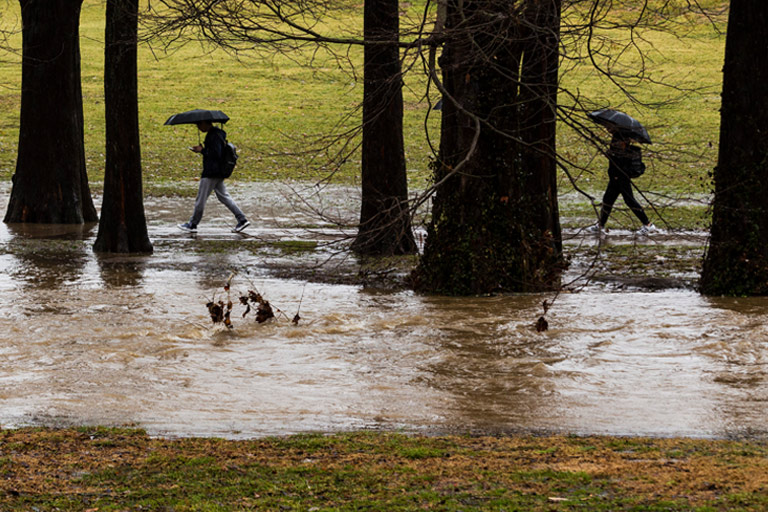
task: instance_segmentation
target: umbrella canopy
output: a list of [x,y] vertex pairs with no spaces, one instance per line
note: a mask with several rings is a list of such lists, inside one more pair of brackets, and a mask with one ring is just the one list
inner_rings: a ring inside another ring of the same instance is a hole
[[651,143],[650,137],[647,131],[640,122],[627,114],[616,110],[608,109],[604,109],[588,113],[588,116],[591,120],[607,128],[611,133],[623,135],[634,139],[642,143]]
[[195,124],[201,121],[205,121],[225,123],[229,120],[229,117],[220,110],[211,110],[197,109],[172,115],[168,119],[163,125]]

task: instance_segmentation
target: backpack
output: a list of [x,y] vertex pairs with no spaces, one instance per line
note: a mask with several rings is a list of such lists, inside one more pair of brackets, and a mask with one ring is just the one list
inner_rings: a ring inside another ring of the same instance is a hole
[[644,174],[646,167],[642,160],[640,147],[635,146],[629,146],[629,155],[627,168],[624,169],[629,178],[637,178]]
[[224,145],[222,150],[222,154],[219,167],[220,171],[219,175],[223,179],[229,178],[231,176],[239,157],[237,153],[237,147],[232,143],[227,141],[225,135],[223,138]]
[[231,175],[236,165],[238,159],[237,148],[232,142],[226,142],[222,154],[222,159],[220,163],[220,170],[223,178],[229,178]]

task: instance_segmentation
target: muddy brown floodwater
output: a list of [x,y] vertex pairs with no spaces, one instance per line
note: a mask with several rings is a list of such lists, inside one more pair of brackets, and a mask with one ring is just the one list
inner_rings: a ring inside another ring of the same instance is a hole
[[[550,330],[539,334],[532,328],[546,295],[463,298],[423,297],[407,291],[371,291],[355,285],[276,277],[270,264],[307,265],[333,257],[330,249],[292,255],[267,242],[323,241],[340,237],[336,230],[298,212],[278,185],[232,186],[233,193],[255,224],[246,237],[229,233],[230,214],[212,199],[197,237],[182,234],[173,227],[189,215],[192,199],[149,198],[145,203],[155,255],[99,257],[91,251],[96,227],[0,225],[0,405],[0,425],[137,425],[156,435],[246,437],[313,431],[333,431],[372,428],[427,432],[518,431],[713,437],[765,434],[768,423],[766,370],[768,362],[768,302],[764,299],[709,299],[689,290],[630,292],[595,286],[561,295],[548,315]],[[222,284],[234,270],[233,297],[254,287],[290,317],[301,307],[302,321],[297,327],[286,320],[260,325],[236,303],[232,331],[211,325],[204,303],[214,295],[223,298]],[[326,190],[321,210],[355,217],[348,190]],[[10,186],[3,184],[0,205],[4,212]]]

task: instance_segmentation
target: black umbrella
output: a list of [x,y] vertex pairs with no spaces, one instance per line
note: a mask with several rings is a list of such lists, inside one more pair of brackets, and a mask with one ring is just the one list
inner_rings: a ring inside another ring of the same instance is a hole
[[222,123],[226,123],[230,118],[220,110],[210,110],[197,109],[172,115],[163,125],[195,124],[201,121],[206,121]]
[[608,109],[604,109],[588,113],[588,116],[591,120],[605,127],[612,133],[626,136],[634,139],[642,143],[651,143],[650,137],[647,131],[640,122],[627,114],[616,110]]

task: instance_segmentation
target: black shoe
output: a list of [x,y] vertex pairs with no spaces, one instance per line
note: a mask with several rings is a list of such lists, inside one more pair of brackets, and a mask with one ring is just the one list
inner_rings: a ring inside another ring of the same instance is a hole
[[232,228],[232,232],[237,233],[243,231],[246,227],[250,225],[250,223],[248,220],[244,219],[244,220],[239,221],[236,226]]

